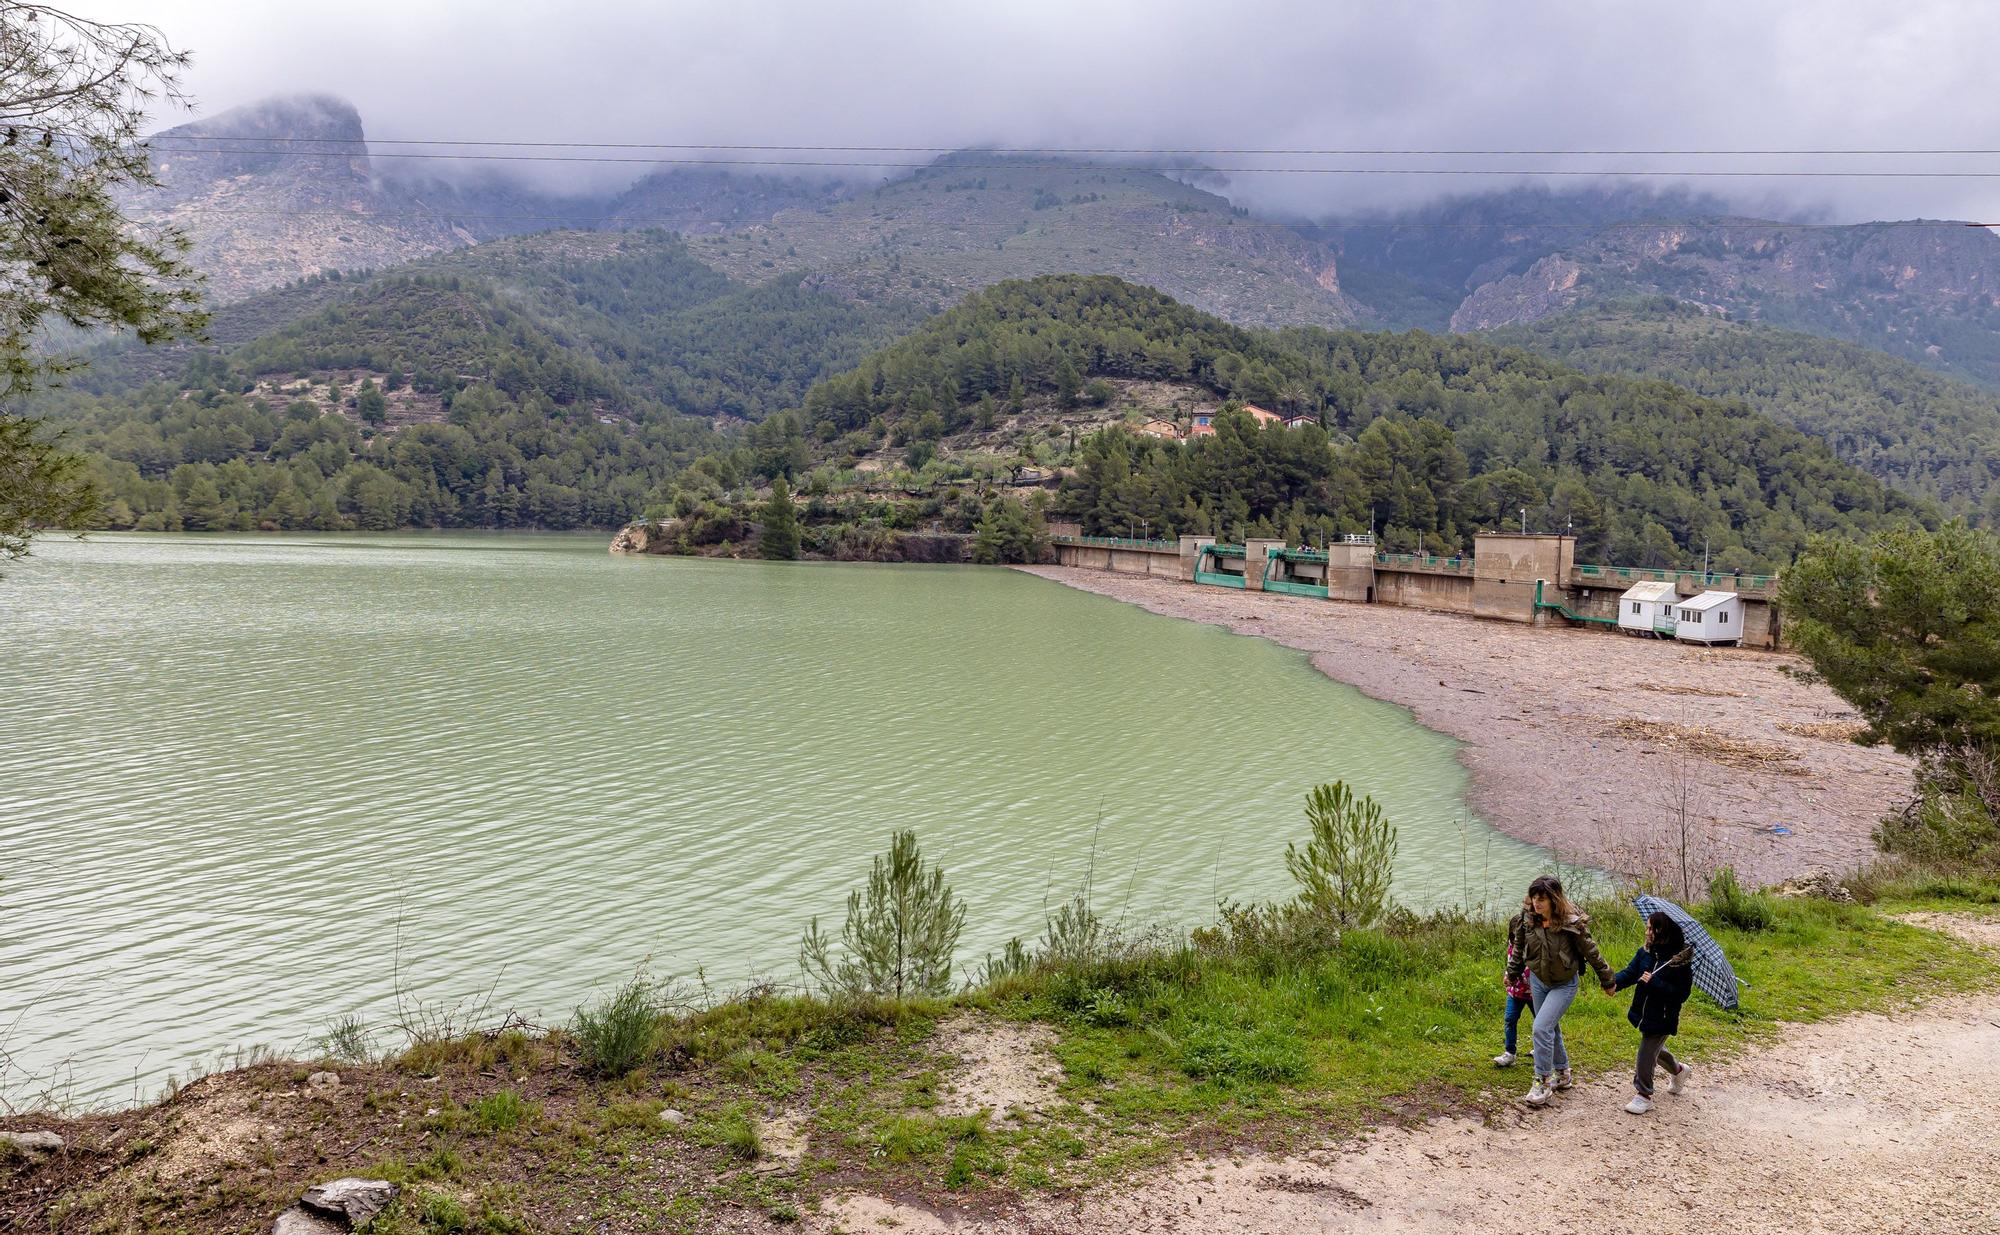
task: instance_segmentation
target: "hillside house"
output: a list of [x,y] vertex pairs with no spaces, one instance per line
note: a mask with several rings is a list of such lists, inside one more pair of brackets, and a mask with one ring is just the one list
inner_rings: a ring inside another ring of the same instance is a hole
[[1287,428],[1301,428],[1309,426],[1316,426],[1320,424],[1319,415],[1311,413],[1295,412],[1285,417],[1283,422]]
[[[1210,434],[1215,431],[1213,422],[1218,411],[1205,409],[1196,412],[1192,418],[1192,426],[1186,436],[1191,437]],[[1281,423],[1289,423],[1284,417],[1252,404],[1242,404],[1242,411],[1253,419],[1260,427]],[[1318,423],[1315,416],[1311,423]]]
[[1676,638],[1685,642],[1705,644],[1735,644],[1743,635],[1743,604],[1737,592],[1705,591],[1695,596],[1678,602],[1673,607]]
[[1135,431],[1141,434],[1162,439],[1179,441],[1183,435],[1179,426],[1171,420],[1159,419],[1150,419],[1138,425]]

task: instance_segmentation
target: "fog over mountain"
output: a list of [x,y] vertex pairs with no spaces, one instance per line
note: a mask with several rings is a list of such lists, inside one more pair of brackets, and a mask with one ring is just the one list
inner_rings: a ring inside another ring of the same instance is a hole
[[[1436,1],[1350,6],[1259,0],[1222,9],[1189,2],[958,4],[919,0],[761,6],[623,1],[582,6],[495,2],[474,21],[439,0],[312,0],[227,6],[190,0],[89,0],[90,17],[151,20],[197,58],[187,80],[203,116],[274,94],[324,91],[353,101],[367,121],[378,174],[523,179],[546,193],[604,193],[645,172],[650,151],[546,150],[541,154],[637,162],[441,161],[389,158],[385,138],[817,146],[1219,148],[1200,159],[1219,168],[1365,167],[1424,173],[1362,176],[1229,171],[1229,197],[1264,211],[1319,217],[1490,189],[1517,178],[1429,174],[1441,170],[1986,171],[1995,160],[1967,156],[1613,155],[1255,156],[1225,150],[1734,150],[1984,148],[1999,146],[1983,97],[1988,49],[2000,44],[2000,8],[1939,0],[1893,6],[1846,0],[1783,12],[1717,0],[1658,6],[1448,4]],[[1644,184],[1699,188],[1748,214],[1832,219],[2000,217],[1995,180],[1777,178],[1647,179]],[[871,180],[930,153],[841,151],[681,152],[687,158],[754,157],[858,165],[766,169]],[[162,112],[161,128],[192,118]]]

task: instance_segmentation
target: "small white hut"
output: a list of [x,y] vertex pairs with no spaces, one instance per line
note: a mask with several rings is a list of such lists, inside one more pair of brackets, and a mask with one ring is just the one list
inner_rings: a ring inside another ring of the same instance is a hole
[[1735,592],[1706,591],[1674,604],[1675,637],[1682,641],[1705,644],[1733,644],[1741,640],[1743,624],[1743,603]]
[[1679,599],[1673,582],[1649,581],[1635,584],[1621,595],[1618,606],[1618,626],[1622,631],[1672,638],[1675,628],[1674,608]]

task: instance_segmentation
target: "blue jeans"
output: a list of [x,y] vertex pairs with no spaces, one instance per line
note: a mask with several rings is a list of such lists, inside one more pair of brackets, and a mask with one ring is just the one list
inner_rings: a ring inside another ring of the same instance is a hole
[[1528,998],[1509,995],[1506,1000],[1504,1012],[1504,1049],[1507,1054],[1516,1054],[1517,1040],[1517,1027],[1523,1011],[1531,1007]]
[[1577,995],[1580,974],[1559,985],[1549,986],[1537,975],[1530,972],[1530,986],[1534,1009],[1532,1036],[1535,1076],[1548,1078],[1570,1066],[1560,1027],[1560,1021]]

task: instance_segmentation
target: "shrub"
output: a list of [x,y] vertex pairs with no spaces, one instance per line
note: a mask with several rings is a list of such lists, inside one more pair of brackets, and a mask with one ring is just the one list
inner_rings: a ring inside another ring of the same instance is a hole
[[1746,932],[1759,932],[1770,929],[1775,923],[1777,914],[1775,902],[1767,893],[1747,891],[1741,887],[1732,867],[1723,867],[1709,881],[1709,907],[1711,916],[1719,922]]
[[1296,901],[1283,905],[1241,905],[1227,902],[1219,907],[1217,925],[1192,931],[1191,940],[1198,951],[1213,955],[1231,955],[1243,958],[1266,970],[1337,949],[1343,936],[1337,922],[1329,916],[1312,912]]
[[328,1059],[357,1064],[369,1062],[373,1055],[372,1034],[358,1016],[348,1015],[339,1018],[329,1024],[326,1031],[320,1038],[320,1049]]
[[1086,886],[1048,918],[1043,935],[1036,948],[1035,962],[1046,967],[1065,969],[1094,965],[1106,957],[1112,949],[1115,937],[1089,903],[1089,886],[1086,882]]
[[638,1067],[649,1055],[657,1018],[651,1002],[649,983],[635,979],[595,1009],[577,1008],[571,1031],[585,1067],[597,1075],[613,1078],[623,1077]]
[[989,954],[982,965],[978,986],[992,986],[1004,981],[1021,978],[1029,972],[1031,965],[1029,954],[1019,938],[1011,938],[998,955]]
[[832,940],[821,932],[815,917],[802,939],[800,961],[805,974],[830,994],[843,998],[874,997],[900,1001],[917,997],[940,997],[950,992],[952,956],[964,923],[965,906],[945,882],[942,867],[924,862],[913,831],[894,832],[889,853],[875,857],[866,889],[850,893],[841,940],[843,955],[835,959]]
[[1300,887],[1298,902],[1310,911],[1332,919],[1344,928],[1365,927],[1373,923],[1386,907],[1392,870],[1398,847],[1397,832],[1371,797],[1356,798],[1343,781],[1317,786],[1308,797],[1306,812],[1313,834],[1304,852],[1288,844],[1285,863]]

